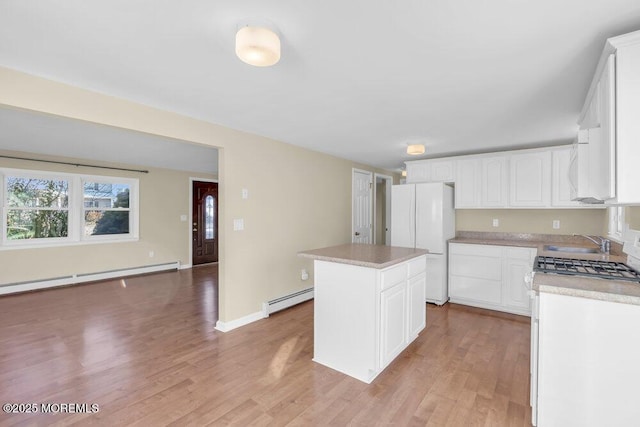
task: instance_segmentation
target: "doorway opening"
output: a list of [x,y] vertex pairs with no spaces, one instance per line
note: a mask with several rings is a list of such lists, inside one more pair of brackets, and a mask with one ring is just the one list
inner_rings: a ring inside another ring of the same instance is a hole
[[218,262],[218,243],[219,239],[218,228],[218,212],[219,208],[218,187],[218,183],[213,181],[192,180],[192,221],[191,225],[192,249],[192,266]]
[[380,245],[390,245],[391,239],[390,235],[391,231],[391,189],[393,182],[393,177],[376,173],[374,176],[375,185],[373,195],[374,202],[373,219],[373,243]]

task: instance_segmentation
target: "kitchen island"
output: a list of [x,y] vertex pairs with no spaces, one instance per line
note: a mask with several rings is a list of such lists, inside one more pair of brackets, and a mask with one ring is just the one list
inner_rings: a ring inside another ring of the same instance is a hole
[[346,374],[366,383],[370,383],[415,339],[426,324],[425,286],[426,282],[426,250],[363,244],[348,244],[301,252],[299,256],[314,259],[315,289],[314,316],[314,361]]

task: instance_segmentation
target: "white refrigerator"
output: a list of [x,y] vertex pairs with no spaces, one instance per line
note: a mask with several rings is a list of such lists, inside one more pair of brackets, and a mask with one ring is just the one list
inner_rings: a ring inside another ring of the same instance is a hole
[[391,246],[396,246],[426,249],[430,252],[427,256],[426,285],[426,301],[440,305],[448,302],[447,265],[447,241],[455,236],[455,220],[453,188],[443,183],[418,183],[392,186],[391,207]]

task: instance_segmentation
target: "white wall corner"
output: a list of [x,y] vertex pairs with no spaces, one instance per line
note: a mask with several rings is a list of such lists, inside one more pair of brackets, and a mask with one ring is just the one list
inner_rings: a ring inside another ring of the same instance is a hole
[[243,317],[226,322],[219,320],[216,323],[215,329],[222,332],[228,332],[232,330],[249,324],[264,318],[264,313],[262,310]]

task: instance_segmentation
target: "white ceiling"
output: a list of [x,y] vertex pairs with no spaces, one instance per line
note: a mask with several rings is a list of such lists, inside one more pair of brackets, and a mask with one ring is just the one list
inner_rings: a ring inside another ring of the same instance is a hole
[[[0,1],[0,65],[235,128],[380,167],[396,169],[409,157],[403,152],[410,141],[426,143],[429,156],[570,142],[577,130],[576,122],[605,38],[640,29],[640,2],[636,0],[413,0],[237,1],[189,0],[50,0],[43,2],[4,0]],[[235,58],[233,42],[237,24],[253,19],[272,21],[282,36],[282,60],[272,68],[254,68]]]

